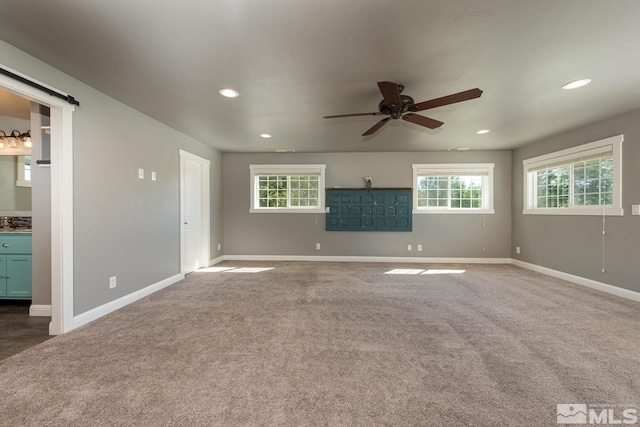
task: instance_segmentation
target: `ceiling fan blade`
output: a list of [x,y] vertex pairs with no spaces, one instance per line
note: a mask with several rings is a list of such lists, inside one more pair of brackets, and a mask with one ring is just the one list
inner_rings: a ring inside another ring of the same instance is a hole
[[464,101],[480,97],[483,91],[478,88],[473,89],[450,95],[435,99],[414,104],[409,110],[415,112],[442,106]]
[[385,102],[388,106],[395,105],[402,108],[402,101],[400,97],[400,91],[397,83],[385,81],[381,82],[377,82],[377,83],[382,94]]
[[374,112],[370,113],[360,113],[348,114],[338,115],[324,116],[323,118],[327,119],[330,118],[352,117],[357,116],[371,116],[384,115],[383,113],[377,112]]
[[426,127],[432,129],[438,128],[444,124],[443,122],[423,116],[416,114],[405,114],[402,118],[403,120]]
[[372,127],[362,134],[362,136],[366,136],[371,135],[374,133],[386,124],[391,118],[389,117],[381,120]]

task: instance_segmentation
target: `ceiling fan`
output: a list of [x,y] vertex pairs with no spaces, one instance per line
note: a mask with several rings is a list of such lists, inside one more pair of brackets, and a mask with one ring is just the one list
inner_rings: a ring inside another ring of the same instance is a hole
[[412,97],[405,95],[401,95],[404,86],[395,82],[383,81],[377,83],[384,99],[378,105],[379,112],[365,113],[360,113],[326,116],[322,118],[334,118],[360,116],[380,116],[385,115],[390,116],[381,120],[361,135],[364,136],[372,135],[386,124],[389,120],[401,118],[406,121],[432,129],[437,128],[444,124],[443,122],[420,115],[414,113],[421,111],[464,101],[480,97],[483,91],[477,88],[438,98],[423,102],[415,103]]

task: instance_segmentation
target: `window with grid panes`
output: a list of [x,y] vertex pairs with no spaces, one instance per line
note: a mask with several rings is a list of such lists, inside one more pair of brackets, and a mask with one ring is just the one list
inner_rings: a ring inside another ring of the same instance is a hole
[[623,135],[613,137],[523,161],[525,188],[524,214],[621,215],[621,146]]
[[324,212],[324,175],[325,165],[250,165],[251,177],[251,212],[300,212],[304,213],[315,212]]
[[413,165],[414,175],[414,213],[493,213],[493,164],[424,164],[420,165]]

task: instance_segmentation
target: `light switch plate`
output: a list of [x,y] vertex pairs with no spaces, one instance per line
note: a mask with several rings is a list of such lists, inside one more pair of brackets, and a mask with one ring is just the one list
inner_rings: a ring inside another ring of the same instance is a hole
[[151,173],[151,179],[152,181],[156,181],[156,173],[157,172],[153,171]]
[[138,170],[138,178],[140,179],[144,179],[144,169],[140,168]]
[[632,215],[640,215],[640,205],[632,205]]

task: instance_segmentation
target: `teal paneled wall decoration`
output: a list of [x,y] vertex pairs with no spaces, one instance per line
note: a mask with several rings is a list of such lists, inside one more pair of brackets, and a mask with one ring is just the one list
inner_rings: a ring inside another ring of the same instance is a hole
[[387,188],[343,189],[326,189],[326,204],[327,208],[326,221],[326,231],[412,231],[412,190],[408,188],[395,189]]

